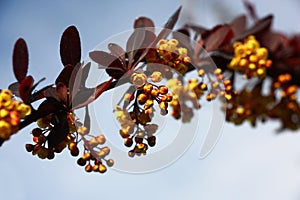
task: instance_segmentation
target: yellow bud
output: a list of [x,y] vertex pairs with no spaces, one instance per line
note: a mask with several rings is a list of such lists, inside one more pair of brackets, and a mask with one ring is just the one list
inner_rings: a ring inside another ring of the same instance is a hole
[[147,76],[143,73],[133,73],[131,76],[131,81],[137,89],[139,89],[144,86],[147,82]]
[[150,77],[153,82],[160,82],[162,80],[162,76],[161,72],[157,71],[155,71],[155,73],[154,71]]
[[262,47],[263,48],[260,48],[256,50],[256,54],[259,60],[260,59],[266,60],[268,56],[268,50],[266,48]]

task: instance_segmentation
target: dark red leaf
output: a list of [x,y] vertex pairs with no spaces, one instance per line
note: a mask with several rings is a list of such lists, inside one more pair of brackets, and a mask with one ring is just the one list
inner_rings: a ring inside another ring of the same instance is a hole
[[106,69],[106,73],[112,77],[116,79],[120,79],[125,73],[126,72],[122,69],[114,67],[109,67]]
[[55,81],[55,84],[62,83],[63,83],[67,86],[69,86],[69,81],[71,77],[71,75],[74,69],[73,65],[67,64],[69,65],[66,65],[60,73]]
[[175,12],[168,20],[164,26],[164,27],[160,32],[157,37],[157,42],[161,39],[165,38],[170,34],[174,27],[179,17],[180,11],[181,13],[182,6],[180,6]]
[[261,33],[269,30],[271,26],[273,18],[272,14],[267,16],[259,20],[249,29],[242,34],[237,38],[235,38],[235,40],[239,40],[244,38],[250,35],[257,35]]
[[243,2],[245,7],[246,7],[247,10],[251,18],[256,21],[258,19],[255,8],[254,9],[254,5],[247,0],[244,0]]
[[53,85],[49,85],[47,86],[46,86],[39,90],[35,92],[31,95],[31,102],[34,102],[41,99],[46,97],[45,95],[45,91],[47,91],[50,87],[51,89]]
[[13,68],[14,74],[19,83],[20,82],[25,79],[26,75],[27,75],[29,59],[28,61],[28,51],[26,43],[24,39],[21,38],[17,40],[14,46],[13,55]]
[[109,88],[113,80],[113,78],[111,78],[111,79],[100,84],[94,89],[92,95],[90,95],[88,99],[84,102],[76,105],[74,106],[73,106],[72,110],[74,110],[85,106],[89,104],[95,100],[104,92]]
[[57,100],[58,101],[59,101],[58,94],[57,96],[56,88],[54,87],[50,87],[44,91],[44,96],[47,98],[53,98]]
[[136,19],[134,23],[134,27],[135,29],[140,28],[147,28],[147,30],[154,32],[154,28],[155,26],[153,22],[150,18],[144,17],[140,17]]
[[89,55],[91,59],[100,65],[99,67],[101,66],[105,68],[109,66],[120,68],[123,68],[124,70],[124,66],[123,64],[119,58],[113,55],[103,51],[92,51],[94,52],[90,52]]
[[37,120],[46,116],[52,113],[56,113],[62,111],[62,110],[65,111],[65,110],[64,106],[60,103],[55,98],[49,97],[40,104],[37,110],[32,109],[32,111],[30,115],[29,115],[22,121],[21,122],[19,126],[19,129],[21,129],[27,126],[33,122],[37,121]]
[[79,90],[82,85],[82,67],[81,63],[77,63],[77,64],[74,68],[70,77],[69,84],[69,90],[71,98],[71,100],[73,96],[76,95],[76,94]]
[[46,79],[47,78],[43,78],[41,79],[36,83],[32,86],[31,91],[32,92],[40,83]]
[[37,113],[35,119],[36,117],[36,120],[40,118],[48,115],[54,113],[60,112],[61,110],[66,111],[64,106],[58,101],[54,98],[50,97],[51,98],[48,98],[40,104],[36,113]]
[[136,51],[142,48],[142,45],[145,38],[146,30],[144,29],[135,29],[133,33],[130,36],[127,42],[126,46],[126,50],[128,57],[128,68],[130,69],[132,65]]
[[94,89],[92,88],[82,88],[73,96],[72,101],[72,108],[76,107],[81,104],[82,104],[88,100],[93,94],[94,96]]
[[30,100],[32,88],[34,81],[33,77],[32,76],[28,76],[20,83],[19,92],[20,96],[24,103],[29,104],[30,102]]
[[61,60],[64,66],[70,64],[74,66],[79,62],[80,62],[81,56],[81,48],[79,32],[75,26],[69,26],[63,33],[60,43],[60,52]]
[[56,84],[56,92],[59,100],[65,103],[69,103],[68,100],[68,89],[66,85],[64,83],[60,82]]
[[230,25],[233,31],[234,35],[234,37],[236,37],[240,35],[240,34],[244,32],[247,26],[247,20],[245,15],[243,15],[236,17],[230,24]]
[[17,82],[10,84],[8,87],[8,88],[15,96],[20,97],[19,89],[20,83],[18,82]]
[[232,38],[233,36],[233,32],[230,26],[228,25],[220,25],[222,26],[217,26],[217,28],[214,28],[214,32],[213,30],[210,36],[209,36],[205,42],[205,48],[209,53],[209,51],[213,51],[220,47],[222,45],[229,42]]
[[120,59],[124,65],[126,63],[125,58],[126,57],[124,49],[117,44],[113,43],[110,43],[108,46],[109,51],[110,49],[111,54],[119,58],[120,58]]
[[164,28],[172,30],[174,27],[179,17],[180,11],[181,13],[182,6],[180,6],[175,12],[168,20],[164,27]]
[[259,39],[261,43],[261,45],[265,47],[271,52],[275,52],[282,44],[284,40],[283,38],[286,37],[282,35],[282,34],[269,31],[261,35],[261,37]]

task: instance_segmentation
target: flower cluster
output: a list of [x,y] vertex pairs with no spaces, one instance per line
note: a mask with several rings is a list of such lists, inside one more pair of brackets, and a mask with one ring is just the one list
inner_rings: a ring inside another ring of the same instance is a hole
[[266,70],[271,67],[272,63],[273,62],[269,59],[268,58],[268,51],[265,47],[261,47],[259,42],[257,41],[253,35],[251,35],[246,38],[243,43],[241,42],[234,42],[233,46],[234,50],[234,58],[233,58],[228,66],[228,68],[235,70],[245,75],[246,78],[257,77],[260,79],[264,79],[266,76]]
[[[87,128],[75,119],[75,115],[72,113],[68,113],[68,126],[69,132],[65,138],[59,143],[54,146],[46,145],[48,141],[49,135],[55,127],[55,119],[54,115],[49,115],[45,117],[39,119],[37,122],[38,127],[32,130],[33,140],[34,144],[26,144],[26,149],[28,152],[32,152],[32,155],[36,155],[42,159],[52,159],[55,157],[55,153],[61,153],[64,149],[68,148],[72,156],[76,157],[80,154],[80,150],[78,145],[82,140],[84,144],[84,152],[82,157],[78,159],[77,163],[81,166],[85,166],[85,170],[88,172],[94,171],[98,171],[103,174],[106,170],[106,168],[103,162],[106,162],[108,166],[112,166],[114,162],[112,159],[106,159],[105,157],[109,154],[110,150],[109,147],[100,147],[106,142],[105,135],[93,136],[89,134]],[[92,161],[94,161],[94,165],[92,165]]]
[[199,82],[198,79],[193,79],[189,80],[187,85],[184,86],[180,80],[176,79],[170,79],[168,82],[168,86],[174,95],[172,100],[170,103],[170,105],[173,109],[171,113],[172,116],[176,119],[182,118],[183,123],[184,122],[189,122],[193,116],[193,109],[188,106],[187,102],[190,101],[195,109],[199,109],[201,106],[199,102],[200,98],[207,89],[207,85],[203,82]]
[[124,138],[124,144],[126,147],[130,147],[134,146],[133,149],[128,152],[128,155],[132,157],[136,155],[146,154],[147,149],[148,151],[148,146],[153,147],[156,143],[156,138],[154,135],[158,128],[157,124],[150,124],[151,120],[150,116],[144,112],[139,112],[135,113],[134,111],[129,112],[121,107],[117,106],[116,109],[116,119],[120,122],[121,128],[119,132],[122,138]]
[[[131,147],[135,144],[132,150],[129,151],[129,156],[145,154],[149,146],[151,147],[155,146],[156,142],[156,138],[153,134],[157,131],[158,127],[156,124],[151,124],[152,119],[155,110],[154,107],[156,102],[160,110],[160,115],[166,115],[168,112],[168,104],[173,100],[173,95],[169,93],[168,87],[164,85],[155,85],[163,80],[163,77],[160,71],[154,71],[149,77],[145,74],[141,72],[134,72],[131,76],[131,82],[134,87],[134,91],[128,92],[124,95],[124,103],[123,108],[119,106],[116,106],[116,118],[120,124],[121,128],[119,132],[122,138],[124,138],[124,146]],[[129,112],[128,110],[132,108]]]
[[167,76],[171,73],[170,69],[166,68],[162,68],[161,66],[157,65],[157,63],[161,64],[165,66],[168,66],[175,70],[182,75],[183,75],[188,71],[190,63],[190,57],[188,56],[188,52],[186,48],[180,47],[178,46],[179,44],[178,40],[174,39],[166,40],[167,39],[163,39],[158,42],[158,46],[156,49],[152,49],[152,51],[150,51],[146,57],[147,62],[150,63],[156,63],[155,66],[151,65],[150,70],[156,70],[161,71],[163,75]]
[[114,163],[114,160],[110,159],[106,159],[106,157],[110,152],[110,148],[106,146],[102,147],[100,146],[105,144],[106,140],[105,136],[103,135],[94,136],[88,135],[92,138],[89,140],[87,140],[86,137],[87,136],[85,131],[79,133],[82,135],[82,139],[84,142],[84,152],[82,156],[77,160],[77,164],[81,166],[85,166],[85,171],[88,172],[97,172],[104,173],[107,171],[107,167],[105,166],[105,162],[107,166],[112,167]]
[[12,134],[16,133],[18,131],[18,127],[20,123],[20,121],[31,113],[31,107],[21,102],[14,99],[10,90],[1,90],[0,93],[0,140],[8,140]]

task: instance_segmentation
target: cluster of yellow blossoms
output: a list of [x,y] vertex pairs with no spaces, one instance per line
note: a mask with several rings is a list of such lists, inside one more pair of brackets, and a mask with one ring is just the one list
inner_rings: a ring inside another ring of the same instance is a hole
[[[148,147],[155,146],[156,142],[156,137],[153,135],[156,131],[158,127],[156,124],[150,124],[155,110],[154,108],[155,102],[158,104],[160,110],[160,114],[165,115],[168,113],[168,106],[172,99],[172,94],[168,94],[169,91],[167,86],[163,85],[155,85],[162,81],[162,73],[158,71],[155,71],[148,77],[145,73],[141,72],[134,72],[131,76],[131,82],[136,90],[128,92],[124,95],[124,102],[123,107],[117,106],[115,107],[116,115],[116,119],[119,121],[121,128],[119,132],[122,138],[124,138],[124,146],[130,147],[134,145],[133,149],[128,152],[129,156],[139,155],[146,154]],[[132,109],[130,112],[127,108]]]
[[31,107],[21,102],[14,99],[13,100],[12,94],[10,90],[2,90],[0,93],[0,139],[4,141],[9,139],[11,135],[17,132],[20,121],[20,120],[24,118],[31,113]]
[[187,104],[188,101],[190,101],[195,109],[199,109],[201,106],[199,102],[199,100],[203,94],[207,89],[207,85],[203,82],[199,82],[198,79],[193,79],[189,80],[187,85],[184,86],[181,81],[178,81],[180,80],[173,78],[175,79],[170,79],[168,82],[168,86],[172,92],[173,94],[173,98],[171,102],[170,101],[170,105],[173,109],[171,113],[171,114],[174,118],[178,119],[182,117],[182,121],[185,122],[189,122],[193,116],[193,108],[190,108]]
[[77,160],[77,164],[81,166],[85,166],[85,172],[98,172],[103,173],[107,171],[107,169],[104,163],[105,162],[107,166],[112,166],[115,162],[111,159],[106,159],[106,157],[110,152],[110,148],[106,146],[102,147],[106,140],[104,135],[94,136],[90,134],[87,128],[77,121],[75,115],[70,111],[67,115],[67,119],[69,131],[67,135],[60,143],[53,147],[45,147],[48,139],[48,135],[54,127],[53,122],[54,115],[52,114],[39,119],[37,122],[38,128],[34,128],[32,131],[33,139],[34,144],[26,144],[26,150],[37,156],[42,159],[52,159],[55,157],[55,153],[61,153],[67,146],[71,154],[71,155],[75,157],[79,155],[80,151],[78,147],[79,142],[83,140],[84,146],[84,152],[82,156]]
[[[167,77],[167,75],[171,73],[170,69],[164,68],[156,64],[161,64],[167,66],[168,66],[175,70],[182,75],[184,75],[187,71],[189,69],[190,59],[186,48],[180,47],[178,46],[179,44],[178,40],[174,39],[168,40],[163,39],[158,42],[158,46],[155,50],[149,51],[148,55],[146,57],[147,62],[149,63],[151,67],[148,67],[149,70],[153,71],[160,71],[164,74],[163,75]],[[155,62],[155,65],[150,64]]]
[[232,69],[244,74],[246,78],[257,77],[263,80],[266,76],[266,70],[272,65],[272,61],[268,58],[268,51],[265,47],[260,47],[260,43],[256,40],[254,36],[251,35],[242,42],[236,42],[233,44],[234,52],[234,57],[231,61],[228,66],[228,68]]

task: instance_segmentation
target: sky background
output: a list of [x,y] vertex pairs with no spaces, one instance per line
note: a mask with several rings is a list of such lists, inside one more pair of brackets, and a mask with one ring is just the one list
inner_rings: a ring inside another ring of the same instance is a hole
[[[223,134],[213,152],[204,160],[198,160],[200,135],[189,149],[177,162],[170,166],[154,173],[136,175],[118,172],[110,169],[104,176],[96,173],[87,174],[82,167],[77,166],[75,158],[71,157],[67,151],[59,155],[53,161],[41,160],[26,152],[24,146],[31,141],[30,128],[25,129],[13,137],[0,148],[0,187],[1,199],[25,200],[30,199],[101,199],[131,199],[140,198],[145,200],[156,199],[167,199],[242,200],[300,200],[300,134],[287,132],[278,136],[274,133],[278,123],[268,123],[253,129],[247,124],[237,127],[227,123],[223,129]],[[11,62],[13,45],[19,37],[23,37],[29,46],[30,66],[29,71],[36,79],[47,78],[44,84],[53,82],[62,67],[59,56],[59,42],[63,30],[70,25],[76,25],[80,32],[83,58],[87,56],[88,52],[102,41],[116,34],[131,29],[134,19],[139,16],[146,16],[152,18],[158,27],[163,25],[168,18],[179,6],[183,4],[183,11],[179,24],[189,20],[207,27],[211,27],[217,23],[227,23],[235,16],[245,12],[241,1],[233,0],[207,0],[191,1],[167,0],[161,1],[155,0],[149,1],[143,0],[129,1],[84,1],[80,0],[68,1],[35,1],[31,0],[23,1],[0,1],[0,66],[2,76],[0,80],[0,88],[6,88],[10,83],[15,81],[12,71]],[[270,13],[275,13],[274,29],[290,33],[300,31],[300,24],[295,23],[299,18],[300,1],[294,0],[281,1],[277,0],[269,0],[261,1],[255,0],[255,4],[260,17]]]

